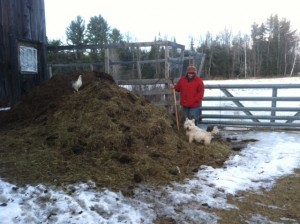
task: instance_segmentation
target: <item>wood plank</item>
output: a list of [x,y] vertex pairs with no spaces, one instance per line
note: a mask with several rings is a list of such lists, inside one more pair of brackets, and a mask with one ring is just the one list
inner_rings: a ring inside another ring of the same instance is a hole
[[[117,80],[118,85],[153,85],[171,83],[171,80],[169,79],[161,78],[159,79],[139,79],[123,80]],[[179,81],[179,78],[177,78],[173,80],[175,81],[173,82],[177,82],[178,79]]]
[[74,45],[56,46],[48,46],[47,49],[49,51],[59,51],[66,50],[93,49],[113,48],[121,48],[138,47],[142,47],[161,46],[171,46],[179,48],[184,50],[185,48],[185,46],[168,41],[158,41],[154,42],[141,42],[131,43],[113,44],[93,45],[84,45],[78,46]]

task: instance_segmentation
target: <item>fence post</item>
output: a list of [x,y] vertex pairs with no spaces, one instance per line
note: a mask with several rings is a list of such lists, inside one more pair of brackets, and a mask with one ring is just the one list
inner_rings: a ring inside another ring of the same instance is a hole
[[[277,88],[274,87],[272,90],[272,97],[276,98],[277,96]],[[276,100],[272,100],[272,106],[271,104],[272,108],[276,108],[277,107],[277,103]],[[271,111],[271,116],[275,116],[276,115],[276,111]],[[274,124],[275,120],[270,120],[272,124],[273,122]]]
[[49,78],[52,78],[52,74],[53,76],[52,71],[52,65],[50,65],[48,66]]
[[109,74],[110,73],[109,64],[109,48],[106,48],[105,51],[105,73]]

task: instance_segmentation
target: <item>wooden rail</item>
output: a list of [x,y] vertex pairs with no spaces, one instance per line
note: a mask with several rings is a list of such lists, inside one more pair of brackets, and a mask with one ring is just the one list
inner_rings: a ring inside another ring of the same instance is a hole
[[[300,98],[298,94],[300,91],[300,84],[238,84],[228,85],[223,84],[219,85],[206,85],[206,91],[202,106],[202,115],[200,116],[203,124],[211,125],[226,126],[255,127],[278,128],[300,129]],[[151,83],[156,82],[156,88],[144,89],[144,90],[140,88],[136,90],[133,86],[139,83],[131,80],[130,82],[122,81],[118,82],[123,85],[131,88],[140,94],[154,99],[154,103],[160,106],[169,107],[175,106],[170,97],[172,93],[168,87],[161,84],[165,83],[169,83],[169,80],[156,80],[139,82],[149,86]],[[292,95],[283,94],[292,89]],[[259,95],[268,91],[270,96]],[[239,89],[238,95],[233,92]],[[241,90],[246,94],[241,96]],[[219,91],[218,95],[214,94]]]
[[[299,95],[300,89],[300,84],[234,84],[230,85],[223,84],[219,85],[206,85],[205,95],[203,102],[201,119],[203,124],[227,126],[244,126],[288,128],[300,129],[300,99]],[[171,91],[169,85],[172,81],[169,72],[170,64],[181,64],[181,70],[173,82],[176,82],[183,73],[182,66],[184,60],[195,60],[196,55],[189,57],[184,57],[184,46],[171,42],[163,41],[159,42],[126,43],[122,44],[101,46],[96,45],[86,46],[72,46],[48,47],[48,50],[66,50],[82,48],[83,49],[92,49],[105,48],[105,59],[104,63],[105,71],[110,74],[110,67],[115,65],[130,64],[136,65],[138,73],[138,79],[122,80],[122,77],[112,74],[118,85],[123,86],[148,98],[157,105],[169,108],[174,108],[174,103]],[[142,60],[138,57],[131,61],[126,62],[114,60],[110,57],[109,50],[113,48],[131,47],[139,49],[142,47],[154,46],[164,46],[166,50],[164,58],[153,60]],[[161,79],[144,79],[139,66],[146,63],[164,63],[164,73]],[[174,58],[169,55],[169,47],[182,49],[180,57]],[[243,90],[244,92],[256,90],[258,92],[254,95],[235,95],[234,90]],[[291,95],[287,96],[278,93],[279,90],[286,90],[289,89],[299,89]],[[260,91],[268,89],[270,93],[268,96],[260,95]],[[219,95],[209,95],[210,90],[219,91]],[[205,56],[199,62],[199,71],[201,71]],[[90,64],[84,65],[92,70],[94,68]],[[69,66],[71,65],[51,65],[58,67]],[[289,105],[283,105],[288,101]],[[290,106],[292,102],[295,106]],[[81,66],[77,64],[72,66]],[[178,93],[177,98],[179,99]]]

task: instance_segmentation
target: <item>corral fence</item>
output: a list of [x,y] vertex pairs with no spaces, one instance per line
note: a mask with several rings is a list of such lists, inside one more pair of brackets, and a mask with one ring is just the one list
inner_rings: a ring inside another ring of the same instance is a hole
[[[60,51],[75,52],[81,50],[96,50],[104,52],[104,56],[103,60],[92,63],[53,64],[48,64],[48,69],[49,77],[55,76],[56,71],[61,71],[73,69],[78,70],[103,71],[112,75],[115,80],[142,79],[146,76],[154,78],[169,79],[170,77],[177,78],[184,74],[187,66],[192,63],[198,68],[199,75],[204,65],[205,54],[188,50],[185,50],[185,46],[171,41],[155,41],[153,42],[119,43],[119,44],[91,45],[78,45],[56,46],[48,46],[47,48],[48,52],[56,52]],[[124,55],[124,50],[126,50],[126,58],[122,57],[122,51]],[[151,72],[151,74],[145,74],[148,68]]]
[[[105,61],[92,64],[69,64],[49,65],[50,77],[52,73],[52,68],[74,67],[81,68],[86,68],[94,71],[96,67],[100,67],[113,76],[117,84],[148,98],[155,104],[167,108],[172,114],[177,106],[179,110],[179,96],[177,92],[176,97],[177,105],[175,103],[169,84],[174,81],[176,83],[185,71],[183,67],[185,60],[193,63],[199,68],[198,72],[200,75],[205,58],[205,54],[192,53],[186,56],[185,46],[173,42],[166,41],[129,43],[113,45],[97,46],[99,45],[81,46],[70,46],[48,47],[48,51],[55,50],[97,49],[101,48],[105,49]],[[277,128],[300,129],[300,84],[234,84],[230,85],[226,84],[212,85],[207,84],[203,101],[202,108],[201,122],[208,125],[250,127]],[[143,58],[141,52],[150,47],[160,47],[165,50],[163,56],[155,59]],[[156,65],[157,70],[153,79],[145,79],[143,72],[143,65],[152,64]],[[115,49],[128,48],[132,53],[132,58],[127,61],[120,61]],[[125,76],[121,67],[131,65],[131,74]]]
[[[201,123],[208,125],[246,127],[267,128],[300,129],[300,84],[219,84],[217,85],[207,84],[202,105]],[[174,100],[169,87],[170,80],[139,80],[123,81],[119,80],[118,84],[131,89],[146,97],[152,99],[155,104],[174,110]],[[134,87],[142,84],[149,87],[145,89]],[[177,92],[177,101],[179,105],[179,97]]]
[[85,71],[85,70],[90,71],[99,71],[103,70],[104,64],[104,62],[100,62],[98,63],[78,63],[60,64],[52,64],[48,65],[48,69],[49,77],[51,77],[56,73],[52,71],[60,72],[63,72],[68,69],[71,69]]

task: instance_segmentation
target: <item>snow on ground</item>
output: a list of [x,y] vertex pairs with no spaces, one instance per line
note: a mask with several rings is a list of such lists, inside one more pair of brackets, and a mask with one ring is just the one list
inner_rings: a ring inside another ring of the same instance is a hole
[[226,80],[209,80],[205,81],[205,84],[221,84],[219,83],[226,84],[295,84],[300,83],[300,77],[286,77],[282,78],[272,78],[254,79],[256,78],[250,79],[234,79]]
[[[217,223],[219,218],[215,213],[207,211],[207,207],[223,209],[237,209],[236,207],[228,203],[226,199],[226,194],[234,195],[239,191],[259,191],[263,189],[270,190],[278,179],[284,176],[293,174],[294,170],[300,168],[300,132],[266,131],[262,132],[246,131],[225,131],[221,131],[221,135],[235,135],[240,139],[257,139],[258,141],[249,143],[247,147],[237,154],[229,158],[222,168],[215,169],[209,166],[202,166],[192,179],[187,179],[183,184],[175,183],[165,187],[157,188],[150,186],[141,186],[135,189],[135,197],[127,198],[119,192],[113,192],[107,189],[97,190],[93,183],[70,185],[63,188],[52,188],[41,185],[17,187],[0,178],[0,224],[26,223],[70,223],[79,224],[83,223],[90,224],[98,223],[109,224],[115,223],[150,224],[159,216],[168,216],[180,223]],[[255,214],[248,222],[271,223],[259,214]],[[289,80],[295,84],[295,80]]]
[[203,210],[208,207],[223,209],[237,209],[232,205],[228,204],[226,200],[226,194],[235,194],[239,191],[270,189],[280,177],[292,174],[295,168],[300,168],[300,134],[296,132],[276,132],[244,132],[242,136],[246,139],[254,138],[260,141],[250,143],[247,148],[229,159],[222,168],[215,169],[208,166],[202,166],[193,179],[188,179],[182,184],[175,183],[163,188],[154,188],[150,186],[141,186],[136,189],[134,198],[127,198],[118,192],[112,192],[106,189],[98,191],[92,183],[65,186],[65,189],[49,188],[42,185],[17,187],[0,179],[0,223],[6,224],[13,223],[73,223],[77,224],[86,223],[153,223],[156,217],[163,215],[171,217],[181,223],[194,223],[199,222],[216,223],[219,218],[214,214]]
[[3,111],[10,110],[10,107],[3,107],[1,108],[0,106],[0,111]]

